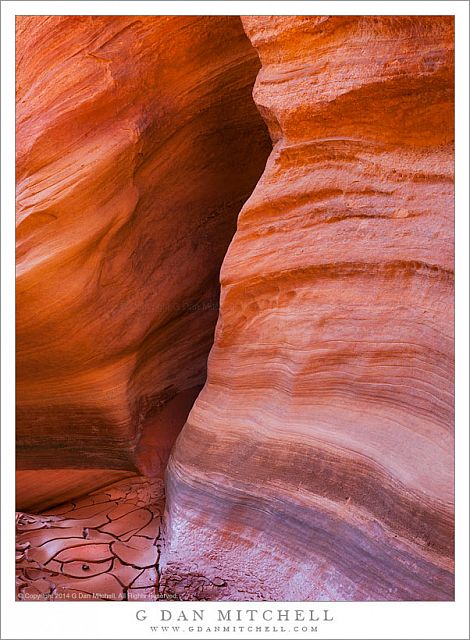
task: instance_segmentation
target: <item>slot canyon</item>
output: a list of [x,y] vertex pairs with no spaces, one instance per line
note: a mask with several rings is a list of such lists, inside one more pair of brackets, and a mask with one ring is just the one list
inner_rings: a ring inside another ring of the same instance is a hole
[[16,587],[19,600],[271,600],[275,601],[452,600],[454,596],[454,317],[454,18],[435,16],[18,16],[16,27],[16,408]]

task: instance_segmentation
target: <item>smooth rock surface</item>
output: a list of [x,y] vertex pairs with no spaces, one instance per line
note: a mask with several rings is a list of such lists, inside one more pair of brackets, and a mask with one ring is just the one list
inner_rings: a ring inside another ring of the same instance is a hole
[[245,29],[262,61],[253,96],[269,127],[274,147],[261,180],[240,214],[237,231],[222,267],[221,307],[205,385],[179,437],[168,465],[165,544],[161,582],[186,600],[200,597],[200,576],[225,580],[210,598],[240,600],[453,600],[453,19],[449,17],[258,17],[243,18]]
[[[17,25],[17,465],[20,470],[72,468],[138,470],[135,451],[147,418],[153,420],[165,403],[205,383],[207,358],[218,313],[219,268],[235,229],[237,214],[262,173],[271,145],[265,125],[250,96],[260,62],[237,16],[18,16]],[[172,434],[173,439],[185,421],[189,407]],[[165,434],[166,456],[171,444]]]
[[133,472],[105,469],[43,469],[23,470],[17,469],[15,476],[16,486],[16,510],[21,511],[28,511],[34,513],[39,513],[45,510],[81,497],[100,488],[105,487],[118,481],[135,476]]

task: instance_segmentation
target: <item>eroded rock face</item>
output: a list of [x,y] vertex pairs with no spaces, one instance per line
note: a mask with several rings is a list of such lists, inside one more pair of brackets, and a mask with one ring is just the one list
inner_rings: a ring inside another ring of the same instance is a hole
[[[370,600],[447,600],[453,597],[453,23],[447,17],[244,17],[244,28],[262,61],[254,96],[275,145],[265,170],[242,213],[222,270],[221,307],[206,385],[199,396],[218,306],[217,271],[235,227],[235,215],[259,178],[270,143],[249,92],[260,63],[236,17],[128,17],[18,18],[18,423],[19,509],[43,514],[19,513],[17,520],[17,589],[22,599],[99,599]],[[176,435],[198,396],[168,465],[166,513],[161,478]]]
[[[167,424],[163,448],[167,454],[190,409],[186,397],[205,382],[207,357],[218,312],[218,276],[221,262],[236,226],[236,216],[258,180],[272,146],[266,128],[251,98],[252,88],[260,63],[238,17],[78,16],[18,17],[17,30],[17,457],[18,469],[52,470],[74,468],[124,470],[149,469],[145,451],[134,452],[144,430],[147,441],[156,443],[151,431],[161,409],[172,401],[171,434]],[[19,508],[27,508],[29,497],[19,495]],[[154,473],[161,473],[167,459],[152,467]]]
[[197,399],[170,459],[167,483],[166,545],[161,560],[163,584],[184,576],[181,598],[197,598],[197,579],[191,590],[191,563],[198,557],[197,574],[224,580],[221,599],[338,600],[449,600],[453,595],[453,19],[448,17],[291,17],[244,17],[244,26],[262,61],[253,96],[269,127],[275,145],[263,176],[240,214],[238,229],[222,267],[221,309],[205,387]]

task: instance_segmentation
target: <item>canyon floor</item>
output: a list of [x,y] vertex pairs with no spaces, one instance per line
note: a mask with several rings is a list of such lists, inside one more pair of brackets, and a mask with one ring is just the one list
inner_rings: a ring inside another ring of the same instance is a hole
[[73,502],[67,503],[40,515],[17,513],[17,534],[16,557],[17,565],[17,598],[21,600],[157,600],[159,592],[159,564],[161,536],[161,523],[164,506],[163,484],[144,477],[121,481]]
[[163,541],[164,487],[162,481],[142,476],[137,476],[113,484],[74,501],[49,510],[39,516],[18,511],[16,519],[16,597],[22,601],[84,601],[91,600],[114,601],[199,600],[218,600],[225,582],[221,577],[210,580],[198,571],[197,557],[187,576],[172,575],[162,579],[159,561]]

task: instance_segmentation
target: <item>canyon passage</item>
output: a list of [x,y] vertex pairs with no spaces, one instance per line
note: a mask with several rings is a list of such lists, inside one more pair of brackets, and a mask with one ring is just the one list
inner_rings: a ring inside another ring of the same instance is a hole
[[454,591],[454,345],[453,341],[454,247],[454,18],[436,16],[17,16],[16,60],[17,182],[16,245],[16,524],[17,598],[21,600],[233,600],[237,601],[452,600]]

